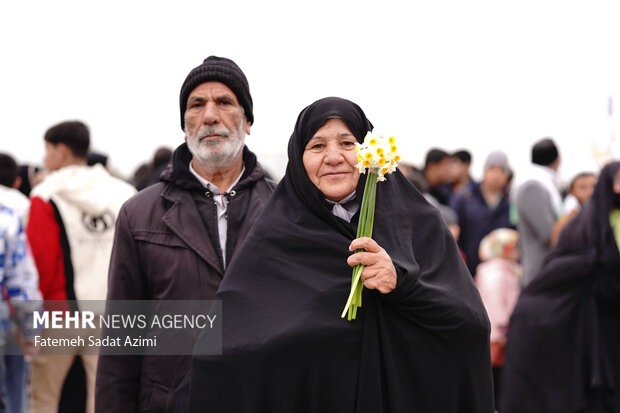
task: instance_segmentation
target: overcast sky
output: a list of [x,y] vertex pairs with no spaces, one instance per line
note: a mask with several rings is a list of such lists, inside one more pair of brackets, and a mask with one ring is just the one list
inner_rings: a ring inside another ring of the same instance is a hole
[[20,162],[40,163],[44,153],[43,134],[49,126],[66,119],[80,119],[90,125],[93,149],[109,154],[112,165],[127,177],[161,145],[175,147],[183,141],[177,96],[186,74],[210,54],[233,58],[246,73],[254,102],[255,123],[246,142],[272,174],[280,177],[286,164],[286,145],[299,112],[311,102],[326,96],[339,96],[358,102],[376,127],[399,138],[405,161],[420,165],[428,148],[438,147],[451,151],[462,148],[470,149],[474,156],[473,173],[479,178],[486,155],[494,149],[505,149],[516,172],[528,163],[531,144],[545,135],[555,138],[564,160],[561,173],[565,180],[580,171],[597,169],[593,146],[604,150],[610,142],[609,97],[615,94],[617,113],[620,109],[620,14],[617,2],[527,1],[311,1],[137,1],[77,2],[57,1],[4,2],[0,8],[0,36],[2,44],[2,64],[0,70],[0,150],[13,154]]

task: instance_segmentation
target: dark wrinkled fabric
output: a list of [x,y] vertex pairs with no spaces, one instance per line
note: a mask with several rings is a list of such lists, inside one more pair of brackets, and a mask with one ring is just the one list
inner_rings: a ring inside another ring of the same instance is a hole
[[620,162],[614,162],[603,169],[591,198],[576,217],[570,221],[562,232],[557,245],[546,258],[541,272],[522,293],[510,321],[502,386],[501,413],[539,412],[551,413],[590,412],[620,412],[620,256],[609,221],[609,215],[613,207],[612,179],[620,167]]
[[[437,212],[399,171],[377,184],[377,203],[373,237],[390,255],[397,269],[398,280],[396,289],[387,294],[365,289],[356,320],[350,322],[340,317],[350,289],[352,269],[347,265],[348,248],[355,235],[355,226],[334,216],[323,196],[307,177],[301,158],[306,143],[327,118],[341,118],[360,142],[371,126],[361,109],[347,100],[328,97],[311,105],[300,114],[289,145],[289,162],[285,176],[233,262],[215,297],[222,300],[223,356],[194,356],[190,396],[191,412],[339,412],[456,412],[487,413],[493,411],[488,320],[480,298],[454,241]],[[200,336],[198,346],[210,339],[206,331]],[[361,193],[365,180],[363,176],[357,188]]]
[[[216,209],[211,197],[206,197],[205,189],[188,170],[191,155],[185,143],[174,152],[172,168],[162,174],[162,181],[139,192],[123,206],[117,223],[114,247],[110,263],[108,300],[212,300],[224,275],[221,259],[218,255],[220,239],[209,235],[217,230]],[[172,394],[191,366],[191,356],[118,356],[106,355],[99,358],[96,385],[96,412],[166,412],[170,410]],[[266,180],[264,173],[254,154],[245,147],[243,157],[246,171],[234,188],[235,195],[228,194],[228,241],[227,250],[229,256],[238,249],[265,205],[273,189],[273,183]],[[201,195],[212,202],[196,202]],[[196,339],[189,334],[179,340]]]

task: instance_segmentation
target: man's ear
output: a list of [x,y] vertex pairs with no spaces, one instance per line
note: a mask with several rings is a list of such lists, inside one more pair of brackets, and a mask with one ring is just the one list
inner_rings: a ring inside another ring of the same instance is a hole
[[247,117],[245,121],[246,122],[246,126],[245,130],[247,135],[250,135],[251,133],[251,124],[252,123],[248,122]]
[[22,183],[22,179],[21,176],[17,176],[15,180],[11,186],[14,189],[19,189]]
[[66,144],[62,143],[58,143],[57,145],[56,143],[57,150],[60,151],[61,157],[63,161],[63,162],[70,158],[73,154],[71,150]]

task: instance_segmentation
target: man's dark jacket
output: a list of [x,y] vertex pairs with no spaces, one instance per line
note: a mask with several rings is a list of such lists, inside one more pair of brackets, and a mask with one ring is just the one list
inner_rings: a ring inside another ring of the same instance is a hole
[[[225,273],[218,236],[217,211],[212,195],[189,171],[191,155],[185,143],[174,152],[172,167],[163,173],[160,182],[141,191],[123,206],[117,222],[115,241],[110,266],[108,300],[209,300],[213,298]],[[191,367],[191,356],[108,356],[100,356],[96,385],[96,409],[97,413],[112,412],[168,412],[174,390]],[[223,196],[228,201],[227,214],[227,263],[229,263],[262,210],[275,186],[266,176],[255,155],[245,147],[243,156],[245,171],[239,182]]]
[[506,196],[503,196],[496,207],[491,208],[486,202],[480,188],[480,184],[475,184],[470,191],[465,191],[461,194],[455,196],[450,203],[450,207],[456,212],[461,232],[458,240],[458,244],[466,256],[466,263],[473,277],[475,276],[477,267],[480,262],[478,250],[481,240],[492,231],[499,228],[514,228],[510,221],[510,205]]

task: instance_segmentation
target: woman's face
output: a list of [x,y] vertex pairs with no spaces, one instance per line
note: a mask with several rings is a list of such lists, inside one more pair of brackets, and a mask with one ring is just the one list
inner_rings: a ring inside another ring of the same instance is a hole
[[356,139],[347,126],[341,119],[328,119],[316,132],[305,147],[303,155],[303,163],[310,180],[323,194],[326,198],[335,201],[340,201],[356,189],[359,178],[359,173],[356,167],[357,161],[357,156],[355,148]]

